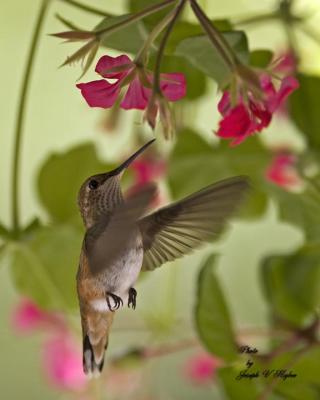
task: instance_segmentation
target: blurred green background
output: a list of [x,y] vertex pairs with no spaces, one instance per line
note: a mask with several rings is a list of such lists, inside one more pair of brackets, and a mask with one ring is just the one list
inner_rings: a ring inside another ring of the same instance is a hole
[[[105,113],[97,109],[89,109],[75,88],[75,80],[81,74],[78,66],[57,69],[59,65],[76,45],[63,45],[46,34],[61,31],[61,23],[54,18],[55,11],[87,29],[99,22],[98,17],[85,13],[58,1],[53,1],[45,25],[33,73],[23,141],[21,196],[22,220],[26,225],[35,214],[47,220],[47,215],[40,205],[36,190],[36,178],[40,166],[50,153],[65,151],[77,143],[92,142],[96,145],[100,158],[107,162],[112,162],[125,152],[126,147],[131,148],[134,141],[134,132],[141,130],[146,137],[151,137],[151,132],[142,126],[141,115],[133,111],[122,113],[116,132],[107,136],[100,127]],[[274,204],[270,203],[264,216],[257,221],[233,223],[224,240],[213,247],[221,254],[217,272],[221,280],[236,327],[260,329],[265,327],[268,315],[266,305],[259,286],[258,261],[267,254],[293,251],[301,245],[303,237],[299,229],[277,220]],[[139,306],[135,313],[125,310],[118,314],[115,328],[111,335],[110,353],[116,353],[130,343],[142,344],[148,335],[139,331],[144,316],[151,315],[163,326],[170,325],[176,311],[181,319],[186,322],[185,339],[192,336],[192,315],[199,261],[209,249],[205,250],[176,263],[175,267],[165,267],[149,275],[138,284]],[[2,0],[0,7],[0,33],[2,106],[0,110],[1,130],[0,141],[1,157],[0,180],[2,189],[0,199],[0,219],[6,224],[10,223],[10,204],[9,193],[13,143],[13,131],[20,85],[31,33],[40,2],[36,0]],[[9,274],[9,258],[2,261],[0,273],[0,386],[2,399],[62,399],[68,397],[46,383],[41,369],[40,352],[41,335],[17,336],[9,325],[12,311],[19,298],[11,282]],[[221,398],[215,387],[198,387],[187,382],[182,372],[184,361],[193,349],[153,359],[144,368],[147,383],[157,395],[157,399],[198,399]],[[275,1],[235,0],[214,1],[208,0],[200,2],[213,18],[245,16],[270,10]],[[206,96],[193,105],[189,119],[207,141],[213,141],[212,130],[217,121],[216,102],[216,87],[211,82]],[[284,33],[278,25],[270,23],[266,26],[246,30],[251,48],[268,47],[281,51],[284,46]],[[298,149],[305,145],[291,124],[280,118],[275,120],[262,139],[270,143],[281,143],[292,139]],[[320,72],[320,51],[309,39],[305,38],[302,49],[302,64],[305,71]],[[96,0],[89,3],[112,13],[119,14],[125,10],[125,1]],[[319,4],[317,0],[303,0],[301,5],[318,11],[311,22],[316,28],[320,21]],[[158,145],[169,149],[171,144],[164,143],[160,136]],[[91,70],[85,78],[85,82],[96,76]],[[64,268],[76,269],[75,265],[65,265]],[[249,337],[250,343],[255,344],[257,339]],[[89,175],[96,171],[87,171]],[[100,49],[99,54],[106,53]]]

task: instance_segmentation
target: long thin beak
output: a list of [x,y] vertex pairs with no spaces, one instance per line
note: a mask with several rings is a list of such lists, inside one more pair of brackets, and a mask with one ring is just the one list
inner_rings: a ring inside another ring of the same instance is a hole
[[153,143],[156,139],[152,139],[144,145],[137,151],[132,155],[124,162],[118,167],[112,171],[112,175],[117,175],[124,171],[143,151]]

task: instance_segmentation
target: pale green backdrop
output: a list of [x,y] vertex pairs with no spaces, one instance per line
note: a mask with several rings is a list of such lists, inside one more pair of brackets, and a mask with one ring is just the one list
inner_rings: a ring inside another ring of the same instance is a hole
[[[89,15],[54,0],[46,23],[33,74],[24,135],[22,165],[22,221],[27,222],[40,208],[35,189],[36,174],[40,164],[51,151],[60,151],[78,142],[91,141],[98,143],[100,156],[109,160],[127,144],[132,133],[132,123],[140,125],[141,117],[134,112],[127,112],[126,117],[122,118],[118,134],[110,136],[103,135],[99,130],[99,121],[102,117],[101,110],[89,109],[75,88],[75,80],[81,70],[77,67],[57,68],[74,46],[62,44],[46,34],[62,30],[61,25],[53,16],[56,11],[85,28],[89,28],[97,22],[97,17]],[[257,261],[265,254],[275,251],[292,250],[302,242],[301,234],[292,227],[277,222],[274,208],[270,205],[267,215],[257,223],[235,224],[223,246],[218,247],[222,255],[219,270],[233,314],[239,325],[264,325],[266,310],[257,282]],[[9,187],[13,132],[19,88],[32,28],[39,4],[39,0],[2,0],[0,6],[0,49],[1,53],[0,74],[1,99],[0,116],[1,125],[0,144],[0,181],[1,185],[0,208],[0,219],[6,223],[10,221]],[[40,354],[39,349],[40,337],[16,337],[9,326],[10,313],[18,297],[10,284],[8,268],[2,268],[0,275],[0,397],[5,400],[18,399],[30,400],[63,398],[61,394],[48,388],[42,377],[39,361]],[[157,272],[141,283],[141,306],[135,315],[124,313],[128,318],[119,318],[119,323],[135,323],[139,318],[138,313],[150,312],[151,304],[155,314],[167,314],[170,319],[170,310],[161,301],[163,293],[158,293],[159,280],[167,282],[168,296],[175,295],[176,306],[184,301],[184,311],[190,318],[193,298],[185,302],[184,292],[188,287],[193,291],[196,271],[182,264],[192,264],[191,259],[185,259],[173,269],[164,269]],[[273,1],[206,0],[201,2],[211,8],[212,17],[239,16],[259,10],[268,10]],[[192,115],[204,136],[210,139],[215,117],[215,89],[212,84],[210,94],[196,108]],[[279,49],[283,47],[283,33],[277,26],[269,24],[268,28],[249,29],[250,44],[253,48],[267,44]],[[164,379],[168,364],[173,369],[181,357],[165,357],[157,361],[158,377],[154,384],[166,400],[166,393],[174,393],[176,382]],[[280,120],[275,122],[266,135],[268,141],[283,142],[295,136],[292,128]],[[305,69],[318,71],[320,64],[320,51],[307,39],[303,48]],[[124,2],[119,0],[97,0],[87,2],[114,13],[123,11]],[[193,398],[196,392],[199,399],[208,397],[202,390],[186,388],[182,394],[181,388],[174,398],[187,400]],[[318,0],[304,0],[303,5],[318,6]],[[112,340],[120,343],[125,339],[113,333]],[[312,21],[316,27],[320,21],[320,15],[316,15]],[[175,277],[173,287],[169,278],[172,273]],[[85,79],[95,76],[91,71]],[[297,138],[297,146],[304,146]],[[228,255],[223,251],[228,247]]]

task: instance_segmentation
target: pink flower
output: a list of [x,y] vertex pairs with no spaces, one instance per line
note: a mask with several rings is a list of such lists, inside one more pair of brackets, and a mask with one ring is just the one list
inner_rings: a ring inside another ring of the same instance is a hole
[[72,337],[69,334],[65,333],[56,335],[45,342],[43,350],[43,363],[46,374],[50,383],[60,389],[74,390],[79,391],[83,389],[87,382],[82,367],[82,356],[80,352],[80,346],[74,344]]
[[161,177],[165,174],[166,168],[166,163],[162,160],[155,160],[146,158],[144,159],[143,158],[134,161],[131,166],[134,172],[135,176],[135,184],[140,186],[150,182]]
[[[113,106],[119,96],[122,89],[127,85],[127,90],[119,106],[124,109],[135,109],[144,110],[147,106],[149,100],[151,96],[152,74],[142,68],[137,66],[127,55],[123,55],[116,57],[106,56],[100,58],[96,66],[95,71],[105,79],[98,80],[86,83],[82,83],[77,85],[86,101],[90,107],[94,107],[109,108]],[[184,75],[180,73],[163,73],[161,76],[161,89],[165,97],[170,101],[177,101],[186,95],[186,84]]]
[[[134,173],[135,177],[134,185],[128,190],[128,196],[133,194],[143,186],[148,183],[156,180],[160,178],[165,175],[166,169],[166,164],[164,160],[162,160],[151,158],[144,157],[136,160],[130,165]],[[151,205],[151,206],[156,207],[160,205],[164,200],[163,196],[158,189],[156,196]]]
[[267,169],[265,175],[267,180],[283,188],[288,189],[293,189],[301,185],[302,182],[299,176],[295,167],[297,162],[297,159],[295,155],[284,151],[282,151],[275,155],[270,165]]
[[198,384],[203,384],[212,383],[216,373],[217,368],[219,368],[222,364],[220,360],[206,353],[200,353],[195,355],[188,359],[185,368],[185,374],[193,383]]
[[40,309],[37,305],[30,300],[26,299],[22,299],[14,312],[12,320],[13,326],[18,333],[24,332],[31,332],[37,329],[41,329],[50,334],[50,338],[46,340],[43,346],[43,363],[45,372],[50,382],[55,386],[61,389],[76,390],[80,390],[86,385],[86,379],[82,367],[82,356],[80,352],[80,346],[75,346],[73,339],[68,331],[67,325],[63,319],[57,314]]
[[260,78],[260,86],[264,95],[262,99],[257,99],[251,90],[247,90],[246,96],[238,95],[237,104],[233,105],[231,103],[230,93],[225,91],[218,105],[218,109],[224,118],[219,123],[219,128],[216,134],[223,139],[232,139],[231,146],[237,145],[244,141],[249,136],[260,131],[271,123],[273,113],[277,111],[291,93],[299,87],[298,80],[290,76],[283,79],[278,90],[275,88],[269,75],[262,75]]
[[30,300],[25,298],[26,299],[22,299],[15,309],[13,313],[12,319],[12,323],[13,327],[17,333],[27,332],[31,332],[37,329],[49,329],[47,330],[55,329],[59,330],[64,328],[64,324],[62,320],[58,315],[51,312],[45,311],[38,307],[35,303]]
[[287,49],[279,54],[277,56],[273,62],[271,63],[275,64],[274,68],[273,69],[275,72],[280,73],[287,75],[291,75],[295,73],[297,69],[297,56],[291,50]]

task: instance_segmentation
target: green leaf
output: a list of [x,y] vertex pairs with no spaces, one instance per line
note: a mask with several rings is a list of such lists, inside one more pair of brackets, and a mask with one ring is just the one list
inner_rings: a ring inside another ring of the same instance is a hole
[[[170,35],[170,38],[165,50],[165,54],[173,54],[175,51],[179,43],[181,43],[183,40],[198,36],[203,36],[203,29],[199,24],[195,24],[187,21],[179,21]],[[212,22],[219,31],[232,31],[232,26],[228,20],[222,19],[224,20],[213,20]]]
[[[128,52],[133,54],[137,53],[144,43],[148,35],[148,32],[145,27],[143,21],[138,21],[122,28],[122,29],[110,34],[105,35],[101,41],[101,45],[105,47],[110,48],[121,51],[126,53]],[[96,31],[103,30],[126,19],[130,14],[123,15],[114,17],[107,17],[93,29]]]
[[[196,68],[213,79],[221,86],[223,86],[230,82],[232,76],[232,72],[223,59],[218,51],[213,46],[208,37],[204,35],[188,38],[180,42],[176,49],[175,54],[184,57]],[[240,31],[223,32],[224,37],[229,44],[243,63],[248,63],[249,59],[248,45],[246,35]]]
[[239,211],[238,217],[242,219],[249,220],[257,219],[262,216],[266,211],[268,204],[268,197],[265,192],[260,190],[256,186],[251,189],[250,195],[247,197],[245,202]]
[[198,282],[198,293],[195,314],[196,325],[200,338],[208,350],[212,353],[228,361],[234,360],[237,356],[237,347],[227,306],[224,296],[217,277],[214,270],[214,264],[217,257],[213,255],[208,258],[201,269]]
[[[176,46],[181,40],[191,36],[199,35],[203,33],[203,31],[201,27],[198,23],[196,24],[187,21],[179,20],[174,29],[170,35],[169,43],[166,49],[166,53],[170,49],[175,48]],[[174,4],[171,6],[169,6],[163,10],[147,17],[144,20],[145,26],[150,30],[158,23],[172,10],[175,5]],[[159,3],[159,0],[127,0],[128,9],[131,13],[135,13],[140,11],[149,6]],[[212,22],[219,31],[223,31],[232,30],[232,25],[228,20],[224,19],[219,19],[217,20],[213,20]]]
[[319,243],[307,245],[292,255],[272,256],[267,257],[262,263],[262,282],[266,297],[270,304],[273,315],[278,316],[296,325],[302,325],[313,316],[320,304],[320,248]]
[[320,77],[303,74],[298,74],[297,78],[298,78],[300,85],[299,89],[292,93],[289,99],[289,108],[292,119],[297,126],[305,136],[310,146],[316,148],[320,148],[320,134],[319,136],[320,128],[319,107]]
[[83,233],[79,230],[70,226],[56,226],[49,228],[41,228],[33,233],[35,234],[29,240],[22,242],[17,242],[10,245],[10,263],[12,276],[15,284],[18,290],[25,295],[31,298],[42,307],[50,309],[62,310],[74,310],[77,306],[77,302],[75,278],[78,265]]
[[276,392],[284,396],[283,398],[287,400],[318,400],[320,395],[319,386],[318,388],[310,386],[305,383],[297,382],[293,379],[289,381],[287,379],[284,383],[280,382],[278,386],[275,389]]
[[[296,377],[285,379],[287,380],[278,379],[273,392],[280,394],[284,399],[297,400],[304,399],[311,400],[315,400],[319,399],[320,387],[319,364],[320,350],[319,346],[311,346],[313,347],[302,349],[301,344],[296,346],[296,351],[286,351],[271,360],[266,364],[260,364],[260,370],[266,369],[271,371],[286,370],[296,375]],[[270,384],[272,380],[272,375],[268,378],[264,378],[266,384]]]
[[39,218],[35,217],[24,227],[23,232],[23,236],[29,235],[41,227],[41,222]]
[[319,368],[320,352],[320,347],[318,346],[316,347],[311,347],[300,356],[294,365],[293,369],[298,376],[310,384],[318,385],[318,390],[319,392],[320,380]]
[[320,240],[320,194],[311,187],[308,186],[303,193],[294,193],[285,191],[280,188],[274,187],[270,190],[272,196],[278,204],[278,212],[280,219],[298,227],[303,230],[307,240],[310,241]]
[[269,162],[269,155],[255,138],[251,138],[239,146],[232,148],[225,142],[221,142],[215,146],[210,145],[192,130],[187,129],[180,132],[176,145],[171,155],[169,162],[169,183],[172,193],[175,198],[180,198],[200,189],[221,179],[236,175],[245,175],[249,176],[252,182],[252,189],[247,201],[242,210],[241,216],[247,218],[254,218],[264,213],[267,205],[267,198],[260,183],[264,181],[264,172]]
[[[172,10],[175,5],[173,3],[172,6],[169,6],[145,18],[144,19],[145,26],[150,30],[159,22]],[[136,13],[141,11],[146,8],[158,3],[159,3],[159,0],[127,0],[127,6],[128,10],[132,13]]]
[[92,175],[110,170],[112,167],[103,163],[98,160],[93,144],[82,144],[64,153],[50,155],[41,168],[38,178],[38,189],[41,202],[54,221],[62,222],[69,221],[80,221],[77,205],[77,195],[81,185],[85,179]]
[[9,231],[4,225],[0,223],[0,237],[6,238],[10,236],[10,232]]
[[236,378],[240,371],[233,367],[218,368],[218,377],[221,384],[222,384],[226,399],[239,400],[256,400],[258,397],[258,391],[257,386],[255,380],[247,379],[237,380]]
[[[199,71],[194,69],[189,63],[189,62],[182,57],[174,56],[164,56],[161,66],[161,72],[166,73],[179,72],[184,74],[186,79],[187,85],[187,93],[185,99],[193,100],[198,98],[202,96],[206,92],[207,86],[207,80],[204,74]],[[154,56],[150,63],[150,67],[152,70],[154,63]]]
[[250,53],[250,55],[249,64],[254,67],[261,68],[266,68],[270,63],[273,57],[273,52],[269,50],[261,49],[259,50],[255,50]]
[[1,268],[2,261],[8,253],[8,243],[2,243],[0,246],[0,266]]

